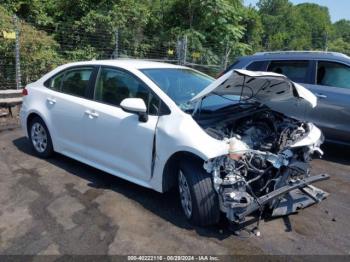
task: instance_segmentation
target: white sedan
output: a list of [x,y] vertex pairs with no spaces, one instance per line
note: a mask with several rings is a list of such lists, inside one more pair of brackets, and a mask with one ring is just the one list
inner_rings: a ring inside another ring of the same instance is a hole
[[306,106],[314,107],[317,99],[307,90],[279,74],[253,72],[242,70],[230,71],[216,80],[202,73],[186,67],[162,63],[134,60],[110,60],[106,61],[90,61],[67,64],[59,67],[23,89],[24,99],[20,114],[21,122],[34,150],[39,157],[46,158],[57,152],[142,186],[163,192],[175,187],[179,189],[180,201],[185,215],[193,224],[206,225],[217,223],[221,211],[230,221],[240,223],[252,212],[269,208],[275,216],[288,214],[325,198],[327,193],[309,184],[326,179],[327,175],[310,176],[309,162],[314,151],[323,154],[319,147],[323,140],[321,131],[311,123],[304,123],[285,115],[302,109]]

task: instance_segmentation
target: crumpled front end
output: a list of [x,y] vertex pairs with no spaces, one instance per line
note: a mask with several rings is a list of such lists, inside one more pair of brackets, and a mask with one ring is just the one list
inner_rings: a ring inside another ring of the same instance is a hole
[[318,181],[329,179],[327,174],[311,175],[310,168],[310,161],[313,154],[324,154],[320,148],[324,139],[320,130],[312,124],[300,122],[272,111],[266,110],[247,118],[238,120],[234,125],[225,125],[214,128],[208,128],[207,132],[213,136],[224,139],[229,145],[229,151],[227,155],[218,157],[205,162],[204,167],[206,171],[212,174],[214,187],[219,197],[220,207],[230,221],[237,223],[243,222],[247,216],[255,211],[269,210],[272,216],[281,216],[289,214],[323,200],[329,194],[311,185]]

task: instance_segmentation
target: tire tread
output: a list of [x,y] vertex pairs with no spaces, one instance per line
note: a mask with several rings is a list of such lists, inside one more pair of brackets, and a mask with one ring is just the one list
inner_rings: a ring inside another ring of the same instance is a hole
[[180,168],[181,168],[192,189],[191,192],[191,196],[193,199],[193,212],[191,220],[192,223],[198,225],[203,226],[215,224],[218,222],[220,215],[218,197],[213,187],[211,175],[206,172],[203,168],[200,161],[183,160],[180,164]]

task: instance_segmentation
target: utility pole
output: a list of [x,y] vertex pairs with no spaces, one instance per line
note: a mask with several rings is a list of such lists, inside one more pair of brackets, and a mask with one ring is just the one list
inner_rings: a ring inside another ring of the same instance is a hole
[[115,48],[114,55],[114,59],[118,59],[119,55],[119,32],[118,27],[115,32]]
[[18,16],[14,15],[13,19],[15,27],[15,33],[16,37],[15,42],[15,54],[16,72],[16,87],[17,89],[21,89],[21,79],[20,60],[20,51],[19,34],[19,30],[17,17]]

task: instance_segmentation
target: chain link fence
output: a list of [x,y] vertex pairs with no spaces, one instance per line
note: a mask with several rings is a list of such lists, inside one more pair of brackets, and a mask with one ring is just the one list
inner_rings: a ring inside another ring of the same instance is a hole
[[[34,81],[57,66],[68,62],[97,59],[127,59],[127,58],[157,61],[178,64],[188,66],[209,74],[215,76],[225,68],[229,63],[229,57],[227,48],[220,50],[212,45],[203,46],[199,49],[194,47],[189,39],[185,36],[177,36],[172,40],[163,41],[158,35],[152,38],[141,35],[132,36],[128,35],[124,35],[122,31],[118,30],[105,32],[97,30],[88,31],[77,28],[66,28],[58,30],[57,28],[43,28],[35,29],[29,25],[19,22],[14,19],[14,28],[12,29],[16,36],[15,39],[7,39],[2,35],[0,40],[6,42],[6,48],[0,49],[0,89],[18,89],[29,83]],[[66,36],[61,32],[67,32]]]
[[[49,27],[40,27],[25,23],[14,18],[12,25],[7,28],[8,32],[0,32],[0,89],[19,89],[27,84],[36,80],[59,65],[76,61],[110,59],[139,59],[157,61],[178,64],[188,66],[213,76],[216,76],[232,63],[237,55],[237,50],[224,41],[220,43],[200,42],[185,36],[166,36],[156,35],[150,37],[138,32],[134,34],[116,29],[96,27],[89,28],[73,25],[66,27],[55,28]],[[13,37],[4,37],[9,35]]]

